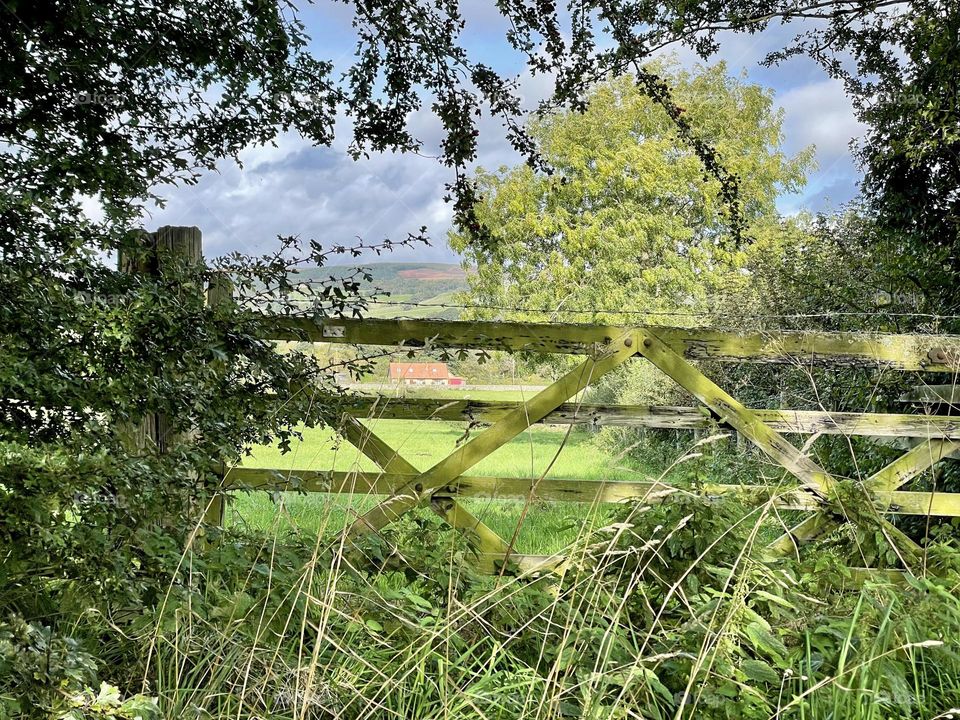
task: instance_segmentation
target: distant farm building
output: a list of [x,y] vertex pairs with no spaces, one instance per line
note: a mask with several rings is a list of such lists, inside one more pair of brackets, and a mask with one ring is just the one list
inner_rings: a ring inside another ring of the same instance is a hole
[[409,385],[447,385],[462,386],[464,383],[462,378],[450,374],[447,364],[440,362],[433,363],[389,363],[389,377],[392,382]]

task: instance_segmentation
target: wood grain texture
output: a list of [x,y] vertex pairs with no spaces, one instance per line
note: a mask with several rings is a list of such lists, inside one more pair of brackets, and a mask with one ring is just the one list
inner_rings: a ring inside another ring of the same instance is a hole
[[[419,470],[379,437],[355,418],[347,416],[343,420],[341,431],[346,439],[387,472],[405,474],[408,478],[419,475]],[[480,548],[486,552],[505,554],[509,552],[509,544],[478,518],[454,501],[447,502],[430,502],[431,509],[453,527],[476,536]],[[395,513],[397,517],[405,511],[430,499],[430,493],[422,493],[414,489],[405,493],[401,490],[399,494],[381,503],[385,514]],[[362,516],[355,521],[348,533],[355,534],[380,529],[373,526]],[[392,495],[396,484],[386,492]]]
[[781,435],[766,425],[749,409],[725,391],[672,349],[657,336],[651,333],[643,333],[640,352],[657,367],[714,412],[721,420],[733,427],[779,465],[799,480],[804,487],[821,498],[826,498],[835,486],[835,479],[807,456],[803,454]]
[[[687,359],[706,359],[724,362],[753,362],[946,372],[956,371],[960,354],[960,337],[898,334],[776,331],[751,333],[718,330],[659,327],[636,327],[636,331],[654,333],[671,349]],[[599,344],[607,343],[627,331],[628,327],[600,325],[517,323],[478,321],[408,320],[335,318],[320,319],[274,316],[264,316],[262,327],[266,336],[277,340],[416,347],[462,348],[572,354],[587,354]]]
[[636,337],[632,331],[628,331],[605,346],[597,349],[595,354],[464,444],[429,469],[423,472],[412,482],[398,489],[397,495],[367,511],[358,521],[372,528],[381,528],[417,504],[424,494],[451,482],[496,450],[608,372],[622,364],[636,353]]
[[[749,409],[752,413],[770,428],[782,433],[949,439],[960,439],[960,416],[945,416],[899,413],[869,413],[763,409]],[[544,424],[629,427],[686,430],[708,430],[733,428],[717,420],[708,409],[695,407],[643,405],[610,405],[583,403],[565,403],[537,422]],[[398,419],[494,423],[521,405],[520,401],[501,401],[431,398],[395,398],[380,396],[351,400],[344,411],[356,418]]]
[[[656,481],[586,480],[577,479],[462,476],[455,481],[438,489],[436,495],[463,498],[500,499],[523,501],[529,498],[544,501],[592,504],[614,504],[640,500],[653,504],[664,500],[677,493],[688,493],[692,490]],[[338,494],[389,495],[416,479],[416,475],[388,473],[235,468],[226,476],[226,487],[236,489],[284,490]],[[892,514],[960,517],[960,493],[878,490],[870,495],[877,509]],[[734,494],[749,502],[761,503],[771,501],[777,508],[813,511],[820,509],[820,503],[808,493],[795,487],[755,486],[713,483],[701,486],[699,491],[710,497]]]

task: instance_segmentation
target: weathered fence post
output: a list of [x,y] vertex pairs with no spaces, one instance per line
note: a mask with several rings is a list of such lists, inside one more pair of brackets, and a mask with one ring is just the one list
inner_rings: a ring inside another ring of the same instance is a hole
[[[202,234],[198,227],[163,226],[154,233],[139,233],[138,240],[140,247],[139,252],[121,253],[118,259],[120,271],[137,275],[158,276],[165,265],[179,262],[198,263],[202,261]],[[172,435],[167,418],[160,413],[148,413],[135,428],[129,430],[131,444],[136,451],[143,452],[152,447],[159,453],[166,453],[177,441]]]
[[[202,263],[202,234],[198,227],[163,226],[154,233],[139,232],[135,238],[136,247],[119,254],[118,265],[120,272],[153,277],[159,276],[164,269],[179,264],[189,265]],[[174,446],[189,439],[189,433],[174,434],[168,417],[162,413],[150,412],[138,421],[120,430],[125,436],[131,452],[142,455],[153,453],[168,454]],[[200,288],[183,286],[182,293],[202,293]]]

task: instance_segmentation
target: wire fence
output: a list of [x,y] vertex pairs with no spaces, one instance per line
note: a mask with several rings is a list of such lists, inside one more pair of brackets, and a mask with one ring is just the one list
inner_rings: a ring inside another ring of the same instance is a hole
[[[588,309],[544,308],[476,303],[472,304],[396,301],[373,298],[365,298],[365,304],[410,309],[425,308],[443,310],[510,312],[538,314],[553,316],[575,316],[588,317],[600,315],[609,315],[627,317],[666,317],[696,319],[716,319],[722,316],[718,312],[698,311],[600,308],[596,307]],[[874,311],[829,311],[809,313],[758,313],[737,315],[738,320],[801,320],[849,318],[890,319],[912,319],[932,322],[960,320],[960,314],[947,314],[908,312],[889,312],[878,310]]]

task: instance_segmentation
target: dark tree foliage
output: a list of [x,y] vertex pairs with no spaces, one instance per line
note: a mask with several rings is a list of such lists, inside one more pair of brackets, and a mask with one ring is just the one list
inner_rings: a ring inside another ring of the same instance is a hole
[[[521,105],[515,82],[465,52],[459,37],[465,25],[458,2],[356,3],[356,59],[341,79],[328,61],[311,56],[293,4],[273,1],[241,3],[216,2],[143,4],[76,2],[7,3],[1,16],[4,95],[0,102],[0,129],[12,152],[4,156],[3,177],[13,186],[67,203],[79,192],[99,197],[116,213],[132,198],[145,198],[158,183],[196,178],[196,172],[254,142],[269,142],[278,130],[296,129],[320,145],[330,144],[336,112],[341,107],[354,119],[351,152],[420,149],[421,143],[406,125],[410,113],[428,104],[445,126],[441,161],[456,170],[451,187],[461,223],[474,230],[469,212],[474,196],[463,170],[477,153],[477,117],[484,111],[501,118],[512,143],[536,166],[542,165],[520,121]],[[767,58],[771,63],[802,52],[820,61],[828,72],[843,79],[871,133],[863,153],[870,191],[891,217],[935,245],[954,226],[957,104],[952,88],[957,52],[957,9],[947,2],[849,2],[838,0],[663,3],[631,0],[572,1],[565,9],[551,2],[500,2],[497,8],[509,22],[508,43],[526,58],[530,72],[552,75],[556,90],[546,105],[582,103],[585,89],[599,78],[631,69],[645,90],[672,115],[682,136],[703,158],[705,171],[723,182],[735,231],[740,225],[735,178],[724,169],[722,158],[695,136],[665,85],[638,65],[655,51],[683,44],[707,58],[716,51],[722,31],[756,33],[775,23],[804,22],[794,42]]]
[[858,151],[866,173],[863,189],[886,249],[897,258],[901,285],[922,296],[924,309],[955,314],[960,306],[955,292],[960,275],[960,97],[957,90],[957,78],[960,74],[960,8],[955,3],[917,3],[909,13],[870,28],[869,42],[856,45],[864,78],[844,76],[862,119],[868,124],[868,132]]

